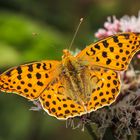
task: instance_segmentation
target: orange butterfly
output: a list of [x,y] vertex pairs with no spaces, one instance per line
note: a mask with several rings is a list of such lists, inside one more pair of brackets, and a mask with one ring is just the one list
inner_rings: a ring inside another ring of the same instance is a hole
[[89,113],[98,109],[104,106],[108,106],[114,102],[120,91],[120,81],[119,74],[115,71],[122,71],[126,70],[130,61],[133,56],[140,48],[140,33],[135,33],[128,32],[126,33],[122,33],[111,36],[88,46],[83,50],[76,56],[72,56],[68,50],[63,50],[64,54],[62,57],[62,61],[47,60],[38,62],[31,63],[12,68],[0,75],[0,90],[6,92],[12,92],[22,96],[30,100],[39,100],[43,108],[48,114],[57,118],[65,120],[71,117],[80,116],[83,114]]

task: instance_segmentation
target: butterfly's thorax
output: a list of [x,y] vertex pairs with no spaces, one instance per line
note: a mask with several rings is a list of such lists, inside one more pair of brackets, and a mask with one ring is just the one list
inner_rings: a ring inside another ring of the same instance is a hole
[[86,69],[87,69],[86,65],[82,65],[77,59],[77,58],[73,56],[69,53],[65,55],[64,56],[62,59],[63,75],[65,83],[68,88],[66,88],[71,90],[67,91],[68,96],[70,97],[79,104],[84,105],[82,104],[87,102],[86,94],[87,90],[86,92],[85,87],[86,80],[85,82]]

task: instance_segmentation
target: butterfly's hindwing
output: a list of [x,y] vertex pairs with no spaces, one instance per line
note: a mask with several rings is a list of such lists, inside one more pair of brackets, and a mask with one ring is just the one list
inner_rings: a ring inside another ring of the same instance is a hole
[[104,106],[108,106],[114,102],[120,91],[120,79],[118,73],[112,70],[110,70],[98,67],[95,67],[92,72],[92,73],[94,73],[92,74],[97,76],[99,80],[96,86],[97,87],[93,89],[91,94],[90,101],[89,100],[87,108],[88,112],[94,111]]
[[70,94],[67,92],[71,90],[66,87],[66,83],[63,83],[66,81],[61,80],[64,78],[60,77],[58,77],[51,82],[43,92],[39,98],[42,105],[45,111],[52,116],[53,116],[59,119],[66,120],[68,118],[76,116],[81,116],[81,115],[86,113],[83,107],[83,106],[80,105],[76,103],[73,99],[68,96]]

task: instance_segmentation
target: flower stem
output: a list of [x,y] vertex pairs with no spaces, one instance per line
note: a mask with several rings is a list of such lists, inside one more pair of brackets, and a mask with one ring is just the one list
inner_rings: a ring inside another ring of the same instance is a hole
[[92,138],[94,140],[98,140],[98,139],[92,128],[93,127],[89,124],[85,124],[85,126],[88,132]]

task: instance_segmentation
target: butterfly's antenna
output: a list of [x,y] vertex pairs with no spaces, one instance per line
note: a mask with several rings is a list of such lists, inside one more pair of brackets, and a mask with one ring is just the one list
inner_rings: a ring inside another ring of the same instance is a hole
[[70,50],[72,46],[77,34],[81,24],[83,22],[83,18],[81,18],[79,23],[77,27],[73,37],[69,47],[69,51]]

